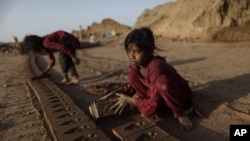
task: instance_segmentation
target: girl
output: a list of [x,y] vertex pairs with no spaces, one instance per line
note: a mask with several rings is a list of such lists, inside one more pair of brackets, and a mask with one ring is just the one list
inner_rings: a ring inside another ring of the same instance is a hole
[[176,71],[174,67],[167,63],[163,57],[157,56],[154,55],[155,44],[153,35],[152,31],[148,28],[133,29],[127,36],[125,40],[125,49],[127,53],[130,63],[130,72],[128,78],[129,82],[123,85],[122,90],[115,94],[118,96],[116,104],[111,107],[111,109],[116,108],[115,113],[121,113],[124,107],[128,104],[132,104],[136,106],[143,116],[150,118],[157,118],[164,107],[164,105],[170,108],[174,115],[178,120],[181,126],[184,131],[189,131],[193,126],[187,114],[189,111],[193,111],[202,117],[206,117],[198,109],[198,107],[194,104],[193,99],[193,95],[187,81]]
[[[78,74],[76,70],[75,63],[77,66],[80,62],[80,61],[76,56],[76,49],[80,47],[80,43],[78,39],[71,34],[61,30],[59,30],[43,37],[40,37],[36,35],[30,35],[25,37],[23,42],[22,45],[24,49],[24,50],[28,51],[29,50],[33,51],[36,53],[44,54],[44,53],[48,55],[49,59],[49,63],[47,67],[42,73],[41,75],[45,74],[46,73],[51,70],[51,69],[55,64],[55,58],[53,54],[53,52],[58,51],[60,51],[59,56],[59,61],[64,78],[63,77],[62,83],[71,84],[75,84],[79,83]],[[69,71],[71,74],[72,78],[73,79],[69,80],[68,75]]]

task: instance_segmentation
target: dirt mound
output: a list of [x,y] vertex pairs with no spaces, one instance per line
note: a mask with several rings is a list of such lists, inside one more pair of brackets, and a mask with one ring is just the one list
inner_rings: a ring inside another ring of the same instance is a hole
[[[151,10],[147,8],[138,19],[134,27],[149,26],[154,32],[156,37],[175,40],[183,40],[202,39],[210,39],[214,34],[223,29],[224,33],[226,27],[236,26],[241,25],[245,23],[250,20],[250,4],[249,0],[237,0],[239,1],[231,0],[176,0],[178,1],[160,5]],[[244,32],[240,32],[241,34],[245,34]]]
[[[152,9],[145,9],[143,13],[139,16],[133,28],[137,28],[145,26],[149,27],[154,31],[155,37],[159,39],[182,40],[200,40],[233,41],[240,41],[249,40],[249,24],[246,23],[250,20],[250,4],[249,0],[180,0],[176,0],[175,2],[171,2],[160,5]],[[131,29],[129,26],[123,25],[111,19],[107,18],[100,23],[94,23],[86,29],[76,30],[72,31],[74,35],[81,39],[85,39],[89,37],[90,34],[94,34],[98,38],[100,39],[104,37],[114,37],[114,35],[118,35],[122,34],[123,38]]]
[[228,27],[225,28],[220,31],[219,31],[213,36],[213,40],[216,41],[245,41],[250,40],[250,22],[247,23],[243,25],[238,26]]
[[87,27],[87,29],[75,30],[71,32],[75,35],[75,36],[80,37],[80,33],[82,34],[82,38],[88,38],[91,33],[97,37],[102,37],[106,34],[105,33],[109,34],[115,35],[119,35],[128,32],[130,29],[130,27],[125,25],[123,25],[112,19],[108,18],[103,20],[102,21],[101,23],[97,23],[95,22],[90,26]]

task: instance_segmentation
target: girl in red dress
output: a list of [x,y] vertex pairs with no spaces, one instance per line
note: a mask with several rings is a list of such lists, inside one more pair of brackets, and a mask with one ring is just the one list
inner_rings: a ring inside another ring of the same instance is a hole
[[111,109],[116,108],[115,113],[121,113],[124,107],[128,104],[132,104],[136,106],[143,116],[150,118],[157,118],[160,110],[161,112],[163,108],[169,107],[173,113],[173,114],[178,120],[181,126],[184,131],[189,131],[193,126],[187,114],[188,112],[193,111],[202,117],[206,116],[199,110],[197,106],[193,101],[193,94],[191,90],[187,81],[178,73],[174,67],[167,63],[164,58],[156,55],[154,55],[155,45],[154,39],[152,31],[148,28],[138,28],[140,29],[135,29],[128,34],[125,40],[125,49],[127,53],[130,63],[130,70],[128,78],[129,82],[123,86],[121,90],[116,95],[118,96],[116,104],[111,107]]
[[[42,37],[35,35],[31,35],[25,36],[24,40],[22,44],[24,50],[29,51],[34,51],[35,53],[44,54],[44,53],[48,55],[49,61],[47,68],[43,71],[41,75],[42,75],[50,71],[55,64],[55,58],[53,53],[57,51],[59,51],[59,61],[63,75],[63,80],[61,81],[62,83],[71,84],[77,84],[79,81],[79,77],[75,65],[78,65],[80,62],[79,58],[76,55],[76,49],[80,48],[80,43],[78,39],[73,35],[65,31],[61,30],[59,30]],[[70,73],[73,79],[69,80],[68,73]]]

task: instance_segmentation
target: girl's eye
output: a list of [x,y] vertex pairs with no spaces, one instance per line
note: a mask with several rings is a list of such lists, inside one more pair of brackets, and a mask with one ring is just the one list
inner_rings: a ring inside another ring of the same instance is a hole
[[137,53],[140,51],[136,50],[133,52]]
[[143,51],[139,50],[127,50],[127,53],[132,55],[136,55],[141,53]]
[[140,53],[142,51],[138,50],[133,51],[136,53]]

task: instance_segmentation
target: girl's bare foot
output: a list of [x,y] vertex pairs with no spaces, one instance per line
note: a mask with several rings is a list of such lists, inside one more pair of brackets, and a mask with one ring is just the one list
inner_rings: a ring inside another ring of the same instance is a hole
[[62,79],[61,82],[63,84],[65,84],[69,82],[69,79],[67,73],[62,74],[64,75],[63,81]]
[[74,85],[79,83],[79,79],[78,78],[74,78],[65,84],[70,85]]
[[64,78],[65,79],[61,80],[62,85],[63,84],[67,84],[65,83],[69,82],[69,80]]
[[182,131],[187,132],[191,130],[193,126],[193,125],[188,116],[186,115],[182,116],[184,117],[179,117],[178,120],[180,124],[180,127]]

